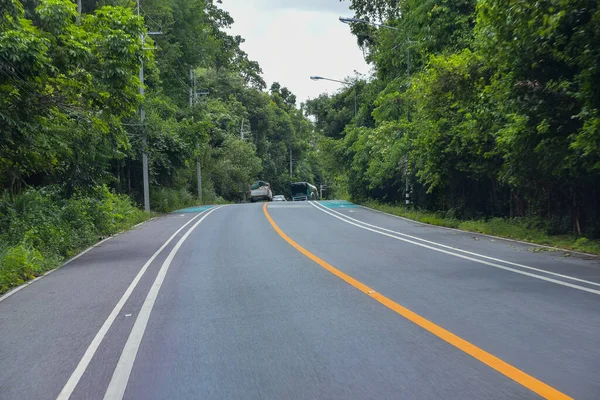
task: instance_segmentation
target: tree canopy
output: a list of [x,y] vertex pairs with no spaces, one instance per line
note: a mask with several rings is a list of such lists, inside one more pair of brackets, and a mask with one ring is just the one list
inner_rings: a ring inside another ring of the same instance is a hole
[[[244,38],[226,33],[234,19],[213,0],[182,0],[174,3],[161,0],[141,1],[139,17],[135,4],[122,0],[84,2],[82,15],[78,16],[75,3],[68,0],[2,0],[0,34],[0,185],[14,195],[26,188],[58,185],[66,196],[105,185],[142,201],[142,152],[146,137],[152,193],[158,187],[196,192],[196,161],[202,166],[205,201],[242,199],[250,181],[260,178],[271,182],[277,192],[287,193],[290,179],[313,179],[320,169],[310,161],[310,153],[316,151],[313,127],[297,106],[295,95],[277,82],[267,91],[260,66],[240,48]],[[144,96],[140,95],[140,67],[144,65]],[[290,152],[295,161],[292,178],[288,169]],[[145,110],[144,124],[140,118],[140,106]]]
[[514,0],[376,0],[347,0],[358,18],[387,25],[393,29],[354,22],[351,28],[374,70],[373,76],[360,84],[360,111],[355,118],[345,100],[351,87],[332,96],[324,95],[308,102],[305,109],[315,118],[318,131],[327,138],[323,145],[328,151],[327,161],[353,198],[399,202],[405,199],[407,183],[413,206],[448,213],[457,217],[533,216],[542,218],[552,233],[572,232],[600,236],[600,125],[598,118],[599,59],[600,7],[597,2],[575,0],[526,2]]
[[[105,185],[142,202],[142,152],[147,142],[152,193],[164,190],[196,192],[196,162],[202,167],[205,200],[242,200],[252,179],[270,181],[276,193],[287,193],[290,181],[326,182],[336,195],[393,202],[403,201],[408,191],[412,206],[444,212],[457,217],[531,216],[541,218],[551,232],[600,236],[600,99],[596,92],[600,82],[600,5],[584,0],[544,0],[533,3],[514,0],[347,0],[356,17],[386,26],[354,23],[350,27],[373,69],[371,77],[349,77],[347,86],[334,95],[322,95],[302,105],[283,83],[265,84],[260,65],[241,49],[244,38],[227,33],[234,19],[213,0],[143,0],[139,8],[125,0],[86,1],[81,16],[69,0],[0,0],[0,185],[14,196],[26,187],[58,186],[65,197]],[[144,69],[144,95],[139,95],[141,65]],[[358,95],[359,111],[354,113],[354,89]],[[146,116],[143,125],[139,116],[142,105]]]

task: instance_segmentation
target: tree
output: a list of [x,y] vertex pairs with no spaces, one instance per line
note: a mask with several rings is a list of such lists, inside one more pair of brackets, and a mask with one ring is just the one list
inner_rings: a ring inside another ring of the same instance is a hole
[[0,79],[0,115],[6,126],[2,131],[0,150],[0,174],[9,178],[8,187],[14,192],[29,178],[42,173],[48,178],[65,176],[70,187],[101,178],[98,169],[104,169],[116,146],[123,146],[126,141],[119,126],[120,119],[133,112],[139,101],[136,89],[139,84],[136,74],[140,57],[152,61],[142,49],[140,38],[143,24],[129,10],[117,7],[104,7],[83,19],[81,25],[75,23],[75,4],[64,0],[42,0],[36,8],[33,20],[25,19],[23,7],[15,1],[11,2],[12,15],[4,19],[0,39],[0,67],[3,73]]

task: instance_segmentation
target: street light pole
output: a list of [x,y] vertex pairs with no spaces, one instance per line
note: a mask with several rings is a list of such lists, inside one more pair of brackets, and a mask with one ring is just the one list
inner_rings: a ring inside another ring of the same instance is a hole
[[[387,25],[377,23],[361,19],[355,18],[347,18],[339,17],[339,21],[346,24],[355,23],[360,23],[398,31],[398,28]],[[407,161],[405,172],[405,195],[406,199],[405,201],[407,206],[410,205],[410,192],[408,168],[408,159]],[[412,43],[409,38],[408,41],[409,45],[407,49],[407,77],[410,85],[410,44]],[[410,112],[407,108],[407,118],[410,123]]]
[[[310,76],[311,81],[312,80],[326,80],[335,82],[343,84],[347,84],[348,83],[340,80],[339,80],[318,76]],[[354,83],[354,89],[353,87],[354,97],[354,114],[356,117],[357,113],[357,100],[356,83]]]

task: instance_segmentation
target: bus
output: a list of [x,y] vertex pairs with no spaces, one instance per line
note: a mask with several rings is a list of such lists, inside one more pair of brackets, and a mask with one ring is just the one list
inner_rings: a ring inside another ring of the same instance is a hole
[[297,182],[291,184],[291,191],[292,201],[299,201],[318,200],[318,193],[317,188],[313,185],[307,182]]

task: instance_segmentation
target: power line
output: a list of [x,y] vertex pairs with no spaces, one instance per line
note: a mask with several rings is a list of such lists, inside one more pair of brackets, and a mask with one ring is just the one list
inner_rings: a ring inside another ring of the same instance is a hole
[[[184,88],[186,91],[191,87],[174,71],[176,70],[172,69],[172,74],[179,82]],[[178,57],[175,57],[175,61],[185,70],[187,69]]]
[[162,32],[162,24],[161,24],[157,22],[151,17],[150,16],[144,9],[140,4],[140,8],[144,14],[145,18],[146,17],[156,24],[160,29]]
[[183,63],[182,63],[178,57],[175,58],[176,60],[184,70],[187,69]]
[[16,87],[22,91],[31,95],[34,94],[22,86],[21,87],[21,83],[26,83],[28,82],[23,82],[15,78],[15,76],[10,74],[5,70],[4,69],[0,69],[0,71],[10,79],[11,79]]
[[186,91],[191,87],[187,84],[183,80],[177,73],[173,72],[173,75],[179,82],[184,88]]
[[[0,53],[0,54],[8,64],[13,68],[12,72],[4,68],[0,68],[0,69],[7,77],[13,81],[14,85],[24,92],[33,95],[33,92],[37,92],[36,87],[28,81],[26,77],[21,73],[18,70],[4,55]],[[27,90],[27,88],[31,90]]]
[[4,54],[0,53],[0,55],[5,61],[7,63],[13,68],[14,74],[20,78],[22,80],[27,83],[27,77],[18,70],[15,66]]
[[[153,19],[144,8],[143,8],[140,3],[140,9],[144,14],[144,16],[154,23],[159,27],[160,31],[162,31],[162,24]],[[179,82],[185,89],[186,90],[188,90],[190,86],[174,71],[173,70],[173,74],[175,77]],[[175,59],[179,64],[182,68],[186,69],[185,67],[179,59],[177,56]]]

